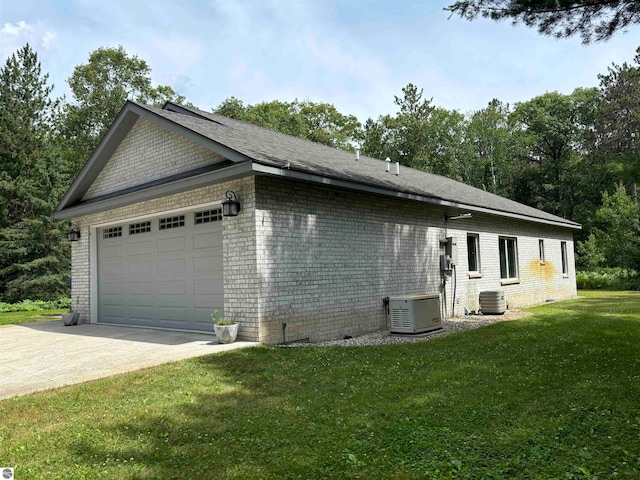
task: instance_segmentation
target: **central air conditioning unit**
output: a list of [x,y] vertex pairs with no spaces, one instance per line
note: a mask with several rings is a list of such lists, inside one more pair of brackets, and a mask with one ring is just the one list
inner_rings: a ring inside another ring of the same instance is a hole
[[411,334],[422,333],[440,329],[442,328],[441,322],[440,303],[439,294],[431,294],[427,295],[410,295],[390,297],[391,333],[406,333]]
[[480,309],[483,314],[505,314],[507,307],[504,290],[496,290],[494,291],[486,291],[480,292],[479,299]]

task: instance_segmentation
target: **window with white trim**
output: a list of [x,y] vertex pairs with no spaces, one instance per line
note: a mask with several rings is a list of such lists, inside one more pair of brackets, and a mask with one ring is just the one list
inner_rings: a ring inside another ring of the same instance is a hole
[[208,223],[222,220],[222,208],[213,209],[204,211],[196,212],[194,214],[194,224],[196,225]]
[[517,239],[513,237],[499,237],[499,244],[500,268],[501,278],[504,280],[518,280],[518,262],[517,243]]
[[103,228],[103,239],[107,239],[121,237],[122,235],[122,226],[119,226],[115,227]]
[[174,228],[185,227],[185,215],[179,215],[177,216],[168,217],[159,219],[159,230],[165,230]]
[[539,260],[541,264],[545,262],[544,239],[539,239]]
[[479,273],[480,271],[479,241],[479,234],[467,234],[467,244],[468,266],[468,271],[471,273]]
[[569,274],[568,263],[567,250],[567,246],[566,242],[562,241],[561,244],[562,267],[562,272],[563,276],[568,276]]
[[129,224],[129,235],[133,235],[137,234],[146,233],[151,231],[151,221],[144,221],[146,222],[142,222],[131,224]]

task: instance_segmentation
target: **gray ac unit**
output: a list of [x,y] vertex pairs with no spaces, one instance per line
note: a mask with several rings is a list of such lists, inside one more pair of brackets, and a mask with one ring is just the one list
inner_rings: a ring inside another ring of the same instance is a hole
[[420,333],[441,329],[440,299],[438,294],[431,294],[427,295],[410,295],[390,297],[391,333],[407,333],[411,334]]
[[483,314],[504,314],[507,308],[505,294],[504,290],[497,290],[493,291],[486,291],[480,292],[479,299],[480,309]]

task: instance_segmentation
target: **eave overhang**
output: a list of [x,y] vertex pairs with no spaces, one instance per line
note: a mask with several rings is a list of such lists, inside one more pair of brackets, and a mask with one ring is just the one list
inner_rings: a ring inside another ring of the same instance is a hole
[[581,230],[582,225],[572,222],[564,222],[538,218],[531,216],[493,209],[426,196],[408,192],[404,192],[392,189],[387,189],[375,186],[299,171],[288,168],[282,168],[265,165],[254,162],[252,170],[255,174],[278,176],[327,185],[379,195],[422,202],[435,205],[469,211],[494,215],[531,222],[539,223],[577,230]]
[[113,195],[108,198],[91,200],[55,213],[53,218],[60,219],[68,219],[98,213],[120,207],[179,193],[213,184],[227,181],[249,175],[260,175],[280,177],[314,183],[390,197],[421,202],[434,205],[467,211],[490,214],[514,219],[572,229],[581,230],[581,225],[571,222],[561,222],[461,203],[405,192],[319,175],[287,168],[281,168],[262,164],[255,162],[245,162],[208,172],[173,181],[159,182],[159,184],[129,192]]
[[69,219],[101,212],[183,192],[194,189],[230,180],[252,174],[252,162],[245,162],[176,180],[161,181],[152,186],[135,189],[131,191],[116,192],[106,198],[100,198],[88,200],[54,213],[54,218],[58,220]]

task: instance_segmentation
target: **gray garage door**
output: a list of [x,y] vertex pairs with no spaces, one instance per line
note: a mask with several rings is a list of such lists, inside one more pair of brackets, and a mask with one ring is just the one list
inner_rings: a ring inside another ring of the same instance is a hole
[[180,329],[213,331],[211,314],[215,308],[223,313],[222,215],[220,209],[215,208],[200,211],[175,214],[151,219],[119,224],[98,229],[98,264],[99,322],[110,323]]

